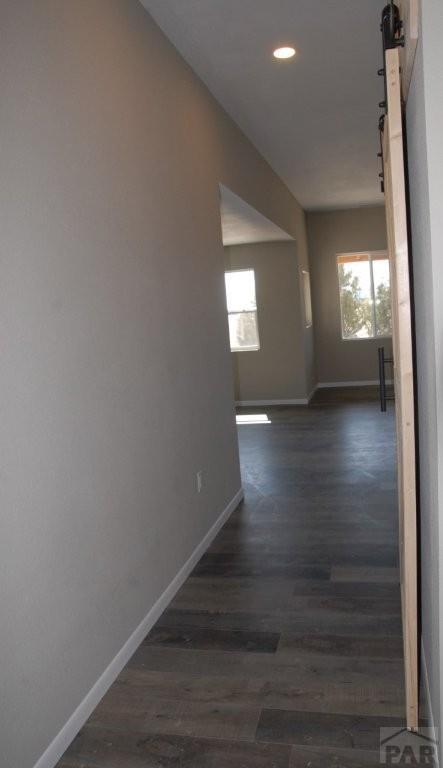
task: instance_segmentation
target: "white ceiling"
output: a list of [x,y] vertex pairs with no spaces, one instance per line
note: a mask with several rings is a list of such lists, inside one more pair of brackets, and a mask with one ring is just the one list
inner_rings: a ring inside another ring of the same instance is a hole
[[[380,15],[386,0],[141,0],[149,12],[219,101],[266,158],[306,209],[334,208],[383,203],[378,181],[378,103],[383,97],[382,80],[376,76],[381,63]],[[296,58],[288,61],[275,61],[272,56],[273,49],[282,44],[292,44],[298,51]]]
[[222,233],[222,238],[224,246],[250,243],[282,241],[292,240],[292,237],[223,185],[220,185],[220,202]]

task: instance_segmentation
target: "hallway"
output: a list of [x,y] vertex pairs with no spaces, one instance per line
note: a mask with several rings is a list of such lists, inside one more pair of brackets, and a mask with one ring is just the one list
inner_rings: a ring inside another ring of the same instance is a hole
[[236,510],[162,618],[128,664],[61,761],[58,768],[322,768],[367,768],[378,765],[379,726],[398,726],[404,713],[400,601],[397,566],[397,504],[395,482],[393,411],[382,415],[375,401],[328,402],[326,396],[310,407],[255,409],[270,420],[238,426],[245,502]]

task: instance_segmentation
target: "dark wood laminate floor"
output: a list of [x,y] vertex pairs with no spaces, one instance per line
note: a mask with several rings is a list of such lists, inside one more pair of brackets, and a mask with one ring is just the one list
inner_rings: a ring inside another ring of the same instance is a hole
[[114,684],[60,762],[59,768],[336,768],[370,768],[378,765],[379,727],[403,724],[404,702],[400,608],[397,563],[397,522],[394,459],[393,413],[382,415],[373,401],[356,398],[348,404],[321,397],[313,407],[265,409],[272,423],[239,426],[239,433],[245,502],[238,508],[170,606]]

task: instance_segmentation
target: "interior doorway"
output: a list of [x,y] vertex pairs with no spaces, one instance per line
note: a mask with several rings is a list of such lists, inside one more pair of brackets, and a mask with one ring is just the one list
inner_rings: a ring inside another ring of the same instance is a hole
[[312,313],[309,266],[300,262],[296,243],[292,237],[223,185],[220,194],[221,227],[224,250],[224,262],[228,323],[236,405],[250,407],[268,405],[306,405],[310,395],[308,383],[306,353],[312,339]]

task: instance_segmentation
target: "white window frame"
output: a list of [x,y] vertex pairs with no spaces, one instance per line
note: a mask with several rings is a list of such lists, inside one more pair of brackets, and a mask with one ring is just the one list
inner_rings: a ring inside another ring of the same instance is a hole
[[251,267],[245,267],[245,268],[225,270],[225,274],[230,274],[244,272],[253,272],[254,276],[255,299],[256,305],[256,310],[227,311],[229,322],[229,315],[234,314],[255,314],[255,320],[257,335],[257,345],[246,347],[236,347],[234,348],[230,347],[232,353],[251,352],[255,352],[260,351],[261,346],[260,343],[260,339],[257,304],[256,285],[256,276],[255,269]]
[[367,255],[370,267],[371,290],[372,302],[373,326],[375,332],[377,327],[376,320],[375,295],[374,287],[373,264],[373,260],[385,259],[389,261],[388,253],[384,250],[378,251],[366,251],[360,252],[354,251],[339,253],[336,254],[336,269],[338,284],[338,292],[340,311],[340,329],[342,341],[349,342],[362,342],[375,341],[392,338],[392,334],[381,336],[375,335],[364,337],[345,337],[343,334],[343,318],[339,272],[339,258],[352,256],[363,257]]

